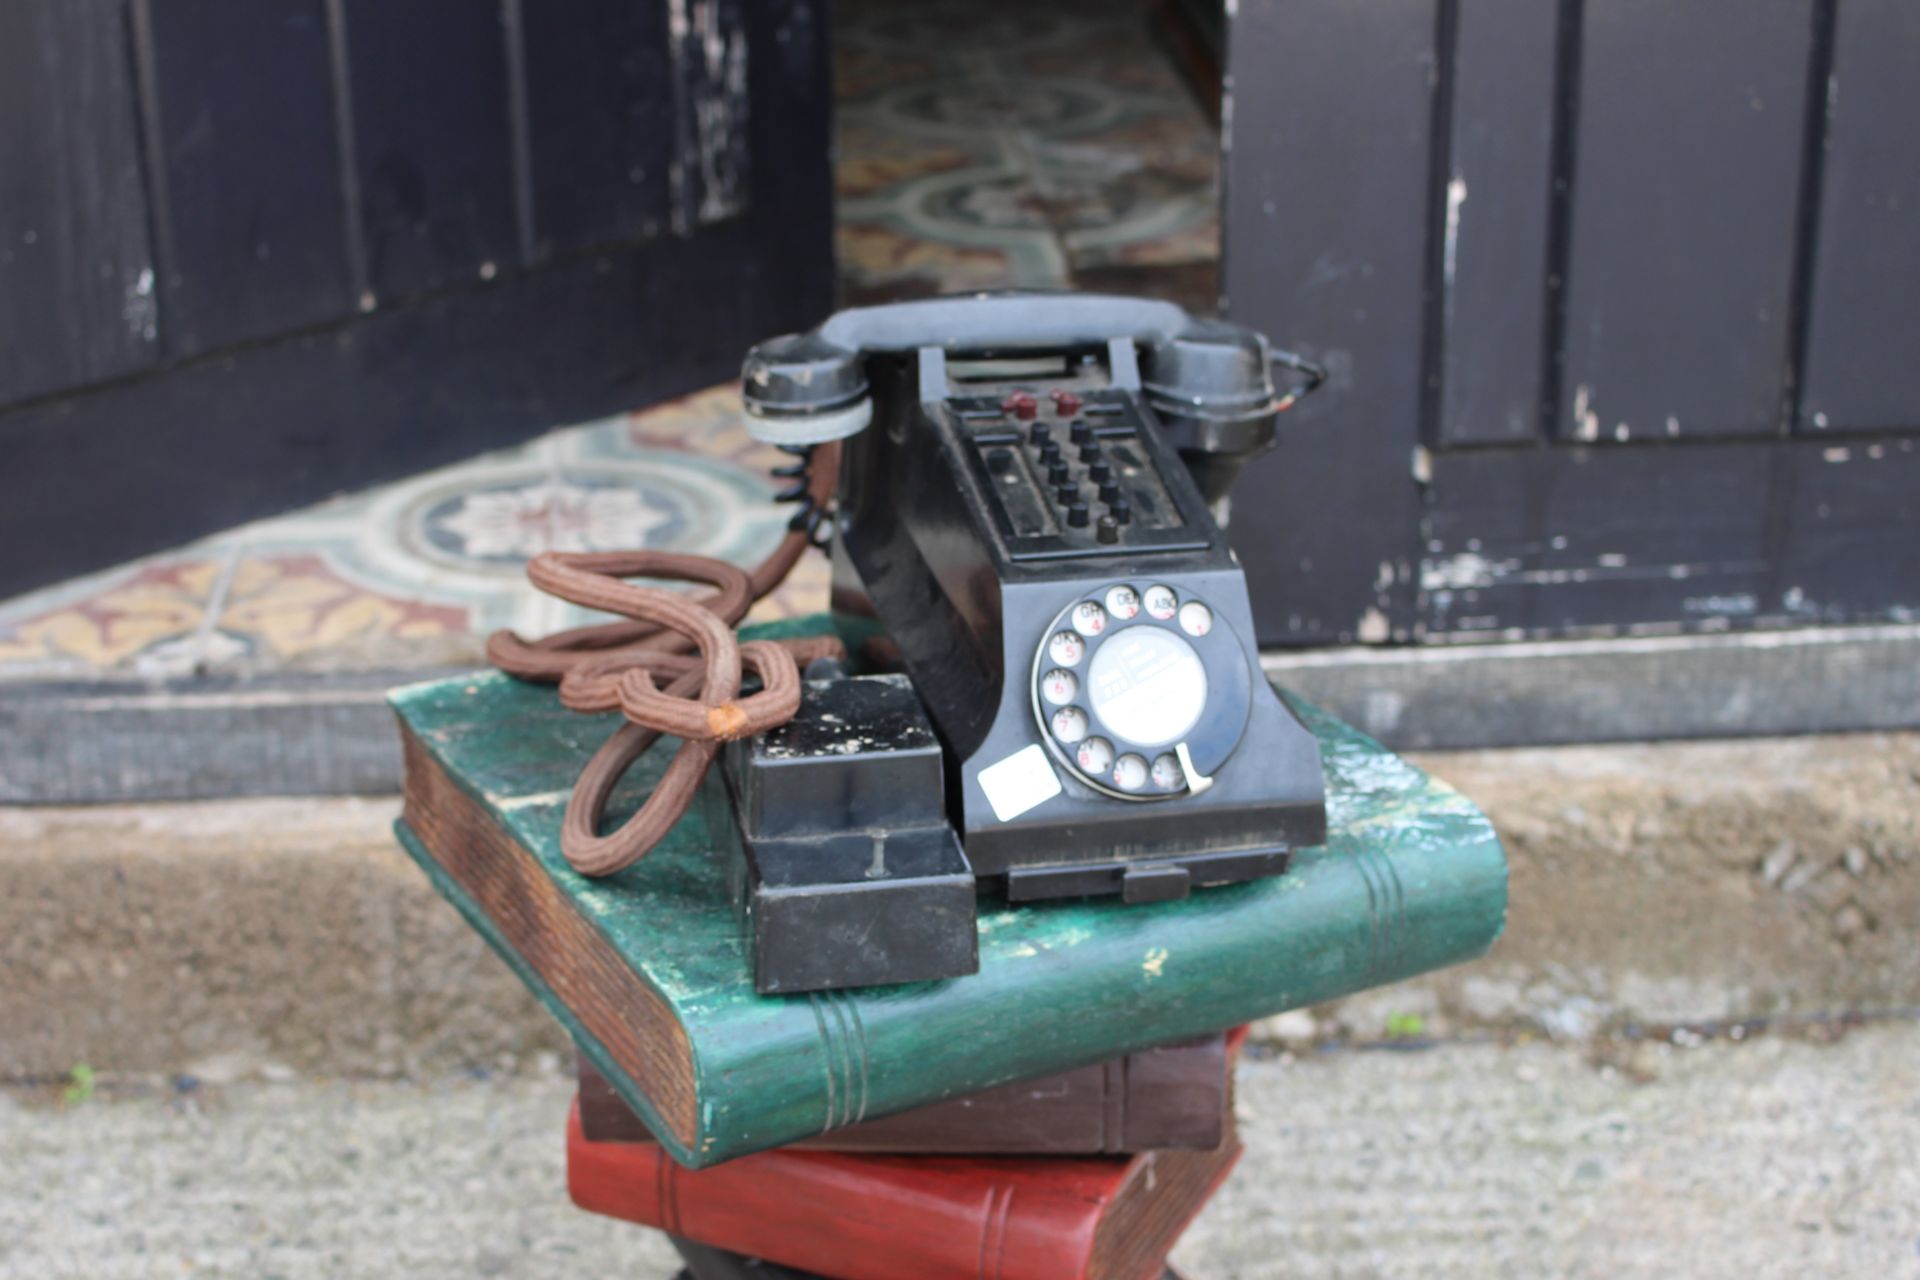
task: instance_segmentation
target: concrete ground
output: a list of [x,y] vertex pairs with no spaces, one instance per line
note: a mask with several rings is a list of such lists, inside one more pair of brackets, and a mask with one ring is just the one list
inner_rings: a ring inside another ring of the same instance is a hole
[[[1219,1280],[1321,1276],[1696,1276],[1920,1276],[1920,1021],[1873,1024],[1825,1042],[1767,1034],[1734,1041],[1596,1045],[1455,1043],[1419,1050],[1330,1049],[1265,1057],[1242,1066],[1238,1087],[1248,1156],[1175,1255],[1198,1276]],[[49,1087],[0,1090],[0,1278],[244,1277],[597,1276],[665,1280],[675,1265],[661,1236],[575,1211],[565,1200],[561,1132],[571,1084],[552,1060],[517,1076],[408,1083],[251,1082],[189,1089],[128,1083],[67,1104]]]
[[[1627,1025],[1692,1023],[1920,1008],[1920,734],[1445,753],[1419,759],[1485,808],[1508,847],[1513,884],[1508,930],[1485,960],[1314,1011],[1318,1036],[1365,1040],[1416,1016],[1430,1035],[1529,1030],[1572,1039]],[[557,1028],[396,847],[390,830],[396,799],[283,800],[0,810],[0,1081],[60,1076],[79,1063],[121,1072],[214,1077],[275,1068],[328,1077],[429,1078],[479,1065],[498,1071],[568,1046]]]
[[[1920,734],[1439,754],[1421,761],[1483,804],[1506,840],[1513,870],[1510,927],[1490,956],[1465,967],[1263,1023],[1240,1084],[1248,1157],[1179,1252],[1200,1277],[1435,1275],[1920,1275]],[[0,1280],[68,1276],[669,1275],[672,1259],[651,1234],[579,1215],[566,1204],[560,1163],[566,1039],[393,845],[387,798],[0,810]],[[85,1063],[103,1082],[91,1100],[62,1103],[58,1081]],[[1360,1048],[1392,1029],[1438,1039],[1433,1049]],[[1867,1023],[1834,1040],[1778,1030],[1850,1024]]]

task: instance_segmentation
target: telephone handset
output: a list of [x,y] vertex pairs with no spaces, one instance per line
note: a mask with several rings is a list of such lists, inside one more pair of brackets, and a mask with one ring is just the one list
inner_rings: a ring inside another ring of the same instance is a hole
[[[1275,392],[1267,340],[1247,328],[1193,317],[1169,302],[1093,295],[1008,292],[843,310],[812,331],[759,344],[742,367],[748,431],[794,452],[841,441],[836,510],[806,514],[832,541],[835,613],[849,633],[884,632],[911,681],[862,692],[883,732],[839,752],[840,781],[807,788],[835,831],[763,833],[766,788],[799,779],[792,745],[849,720],[851,690],[810,687],[795,724],[731,753],[728,772],[745,844],[764,990],[852,984],[812,946],[814,976],[766,985],[781,886],[794,884],[795,866],[822,866],[819,850],[786,849],[786,869],[767,876],[788,840],[834,838],[866,859],[844,891],[849,923],[881,911],[879,893],[912,891],[920,922],[964,915],[943,958],[876,968],[884,982],[970,971],[975,881],[1001,886],[1012,901],[1103,893],[1146,902],[1284,870],[1291,851],[1324,840],[1323,784],[1315,740],[1261,678],[1244,576],[1213,513],[1246,461],[1272,445],[1277,414],[1291,401]],[[947,819],[902,816],[902,762],[911,756],[921,779],[935,753]],[[888,757],[888,736],[923,711],[930,732],[892,761],[893,784],[860,778],[851,757]],[[943,848],[936,836],[907,837],[923,825],[951,830]],[[889,867],[885,840],[914,846]]]

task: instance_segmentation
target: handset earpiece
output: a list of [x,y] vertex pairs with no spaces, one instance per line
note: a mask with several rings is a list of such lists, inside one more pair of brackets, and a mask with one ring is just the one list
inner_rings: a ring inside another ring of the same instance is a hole
[[[1242,326],[1215,320],[1193,319],[1178,332],[1147,343],[1142,352],[1142,381],[1147,400],[1209,505],[1226,497],[1245,464],[1274,447],[1277,416],[1326,380],[1324,371],[1289,352],[1274,352],[1263,335]],[[1270,368],[1276,364],[1304,373],[1307,383],[1283,395],[1276,392]]]
[[771,339],[751,349],[742,367],[742,385],[746,430],[755,440],[779,446],[801,447],[821,444],[855,435],[870,424],[873,405],[860,352],[850,351],[812,332]]

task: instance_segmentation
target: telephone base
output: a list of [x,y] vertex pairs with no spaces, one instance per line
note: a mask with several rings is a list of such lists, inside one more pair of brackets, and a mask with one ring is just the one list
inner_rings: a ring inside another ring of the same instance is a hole
[[1175,900],[1186,897],[1192,888],[1229,884],[1284,873],[1289,863],[1292,851],[1282,846],[1134,862],[1115,862],[1090,866],[1024,867],[1009,870],[1004,877],[1008,902],[1026,902],[1068,897],[1117,895],[1129,903]]

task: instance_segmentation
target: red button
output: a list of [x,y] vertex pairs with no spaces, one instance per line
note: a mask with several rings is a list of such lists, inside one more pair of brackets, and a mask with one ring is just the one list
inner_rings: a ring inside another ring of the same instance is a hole
[[1061,416],[1070,416],[1080,411],[1083,402],[1076,394],[1062,390],[1056,390],[1050,393],[1056,413]]
[[1032,394],[1025,392],[1015,392],[1006,397],[1002,405],[1002,410],[1021,420],[1033,420],[1037,415],[1038,407],[1036,398]]

